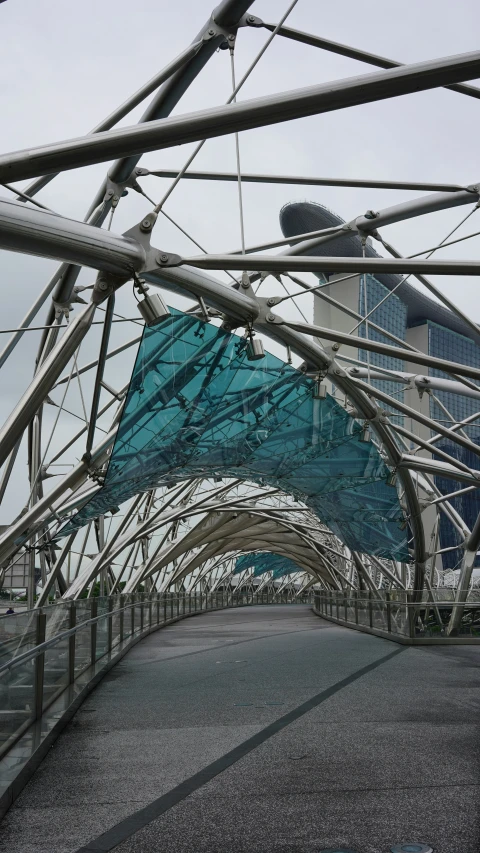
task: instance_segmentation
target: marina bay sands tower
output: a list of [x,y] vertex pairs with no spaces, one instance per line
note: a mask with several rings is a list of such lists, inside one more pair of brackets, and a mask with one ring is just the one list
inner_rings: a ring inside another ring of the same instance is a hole
[[[358,348],[347,345],[341,345],[338,355],[353,376],[369,378],[374,386],[414,409],[449,426],[473,416],[478,409],[479,391],[464,387],[461,394],[442,389],[442,380],[447,376],[440,371],[411,363],[407,365],[400,359],[363,349],[361,340],[366,338],[389,345],[410,346],[436,357],[480,367],[480,347],[470,327],[445,307],[422,292],[409,281],[410,277],[388,274],[348,276],[328,273],[318,275],[325,285],[314,297],[314,325],[356,335],[359,339]],[[280,222],[283,233],[287,237],[342,225],[343,219],[320,204],[312,202],[287,203],[281,210]],[[306,254],[342,257],[379,257],[369,236],[363,247],[360,235],[346,231],[334,240],[310,250]],[[439,525],[439,550],[448,549],[437,558],[437,568],[456,569],[461,561],[460,534],[442,513]],[[467,490],[450,500],[460,517],[470,526],[474,524],[480,510],[480,498],[476,489]],[[479,468],[478,457],[445,438],[434,445],[472,468]],[[430,440],[434,432],[409,418],[394,412],[394,422],[415,433],[425,441]],[[450,479],[434,476],[434,482],[442,494],[449,494],[463,485]],[[436,536],[434,507],[424,511],[427,539]],[[474,421],[462,428],[473,442],[480,443],[480,423]],[[420,450],[418,456],[436,458],[427,450]],[[390,404],[385,407],[393,412]]]

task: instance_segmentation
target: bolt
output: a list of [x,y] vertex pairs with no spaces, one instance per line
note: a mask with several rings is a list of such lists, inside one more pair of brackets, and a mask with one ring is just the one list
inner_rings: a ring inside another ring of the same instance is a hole
[[234,41],[235,39],[235,35],[233,34],[229,34],[228,36],[228,40],[230,41]]
[[160,263],[164,264],[168,262],[168,255],[166,254],[161,254],[157,255],[157,261]]
[[247,22],[250,23],[254,23],[255,21],[255,16],[253,15],[249,15],[247,19]]
[[277,303],[276,302],[275,298],[271,298],[267,300],[267,305],[272,306],[273,306]]
[[226,331],[230,331],[231,329],[231,328],[230,324],[226,323],[223,324],[223,329]]
[[215,35],[215,30],[213,29],[209,29],[208,32],[209,35],[211,36]]
[[104,291],[108,290],[109,286],[107,282],[100,280],[98,283],[98,289],[102,291]]
[[267,321],[272,322],[275,320],[275,315],[271,313],[267,315]]
[[339,350],[339,345],[338,343],[334,343],[332,346],[332,350],[337,351]]
[[342,372],[341,369],[337,368],[334,371],[335,375],[341,375]]

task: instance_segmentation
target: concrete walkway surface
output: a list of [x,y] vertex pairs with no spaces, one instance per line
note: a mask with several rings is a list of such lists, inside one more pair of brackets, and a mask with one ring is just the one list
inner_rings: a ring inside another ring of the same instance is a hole
[[410,842],[429,844],[438,853],[480,853],[480,775],[479,771],[480,649],[475,646],[412,648],[343,628],[316,617],[306,605],[248,607],[199,615],[158,631],[134,647],[89,696],[0,825],[0,850],[10,853],[150,853],[314,853],[341,846],[359,853],[388,853],[395,844]]

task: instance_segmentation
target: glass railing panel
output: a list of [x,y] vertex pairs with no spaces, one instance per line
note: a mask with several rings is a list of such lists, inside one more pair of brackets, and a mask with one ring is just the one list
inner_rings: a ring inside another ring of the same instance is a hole
[[351,623],[355,624],[356,620],[355,598],[349,597],[347,599],[347,621]]
[[370,614],[369,605],[370,603],[368,599],[363,597],[359,598],[358,602],[359,624],[368,627],[370,624]]
[[23,729],[27,727],[34,720],[35,696],[35,670],[34,663],[32,658],[23,664],[0,672],[0,755],[12,744]]
[[376,599],[372,600],[372,627],[382,630],[387,630],[387,624],[386,605],[384,601]]
[[[69,679],[69,653],[70,641],[69,637],[64,637],[53,645],[45,650],[44,659],[43,707],[46,707],[55,695],[67,686]],[[46,638],[47,640],[70,629],[70,604],[66,604],[57,608],[53,619],[45,607],[47,623]]]
[[37,638],[36,631],[36,623],[37,611],[28,611],[23,613],[17,613],[0,616],[0,665],[35,647]]
[[105,596],[96,598],[96,606],[97,610],[96,615],[104,617],[96,621],[96,640],[95,657],[97,660],[108,652],[109,632],[108,625],[109,599]]
[[122,603],[119,597],[112,599],[111,622],[111,637],[112,649],[120,642],[121,626],[121,621],[122,623],[120,608]]
[[392,633],[408,636],[409,632],[408,613],[406,603],[403,601],[392,598],[390,606],[391,610],[391,627]]
[[91,629],[89,625],[79,629],[75,634],[75,662],[74,666],[75,678],[88,667],[91,665]]

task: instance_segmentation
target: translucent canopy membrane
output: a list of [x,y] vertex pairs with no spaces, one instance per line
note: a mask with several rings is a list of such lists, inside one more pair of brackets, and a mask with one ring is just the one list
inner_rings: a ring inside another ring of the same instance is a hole
[[392,559],[408,560],[405,532],[400,529],[402,514],[396,489],[385,482],[389,471],[373,442],[361,440],[362,428],[331,396],[319,400],[313,397],[314,382],[269,352],[260,360],[252,361],[247,358],[247,340],[171,308],[171,316],[156,326],[145,329],[134,367],[131,383],[103,487],[60,531],[63,536],[140,492],[197,477],[227,476],[275,487],[306,503],[349,548]]
[[268,572],[272,572],[275,580],[288,575],[297,573],[303,570],[291,560],[282,556],[268,552],[262,552],[243,555],[237,558],[235,568],[233,574],[238,575],[247,570],[253,568],[253,576],[256,578]]

